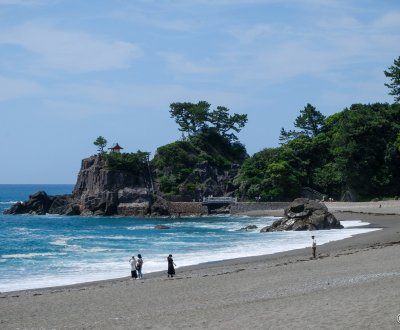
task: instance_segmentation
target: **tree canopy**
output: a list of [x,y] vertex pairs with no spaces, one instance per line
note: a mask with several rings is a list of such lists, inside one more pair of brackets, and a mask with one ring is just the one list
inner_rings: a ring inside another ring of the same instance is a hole
[[104,148],[105,148],[107,144],[107,140],[102,136],[99,136],[93,143],[94,145],[98,147],[98,151],[100,154],[104,154],[105,153]]
[[304,108],[305,109],[300,110],[300,115],[295,119],[294,123],[294,127],[301,129],[300,131],[296,131],[292,130],[287,131],[283,128],[281,128],[279,140],[283,143],[300,136],[300,135],[304,135],[308,137],[312,138],[322,131],[324,124],[325,116],[321,112],[317,111],[315,107],[308,103]]
[[189,137],[208,128],[213,128],[221,135],[228,138],[232,141],[237,140],[237,136],[233,133],[231,131],[238,133],[244,127],[247,122],[247,115],[234,113],[233,115],[229,115],[229,109],[220,105],[214,110],[210,110],[211,105],[205,101],[199,101],[197,104],[188,102],[178,102],[170,104],[170,114],[171,116],[179,126],[179,130]]
[[318,114],[312,106],[307,105],[296,119],[295,126],[302,130],[288,136],[279,148],[266,149],[254,155],[245,161],[235,181],[238,193],[242,198],[254,200],[254,196],[260,196],[265,200],[288,200],[299,196],[301,187],[310,187],[324,194],[337,199],[341,199],[343,192],[350,191],[354,196],[363,200],[383,196],[389,196],[394,197],[400,195],[400,175],[398,169],[400,165],[400,104],[354,104],[340,112],[326,118]]
[[242,164],[244,160],[248,157],[244,146],[238,142],[233,142],[220,134],[213,128],[208,128],[182,141],[177,141],[158,148],[152,163],[157,175],[160,189],[163,193],[170,195],[177,195],[182,189],[194,191],[204,189],[207,183],[202,181],[199,176],[201,173],[200,167],[204,164],[218,172],[223,172],[229,170],[233,164]]
[[393,95],[396,103],[400,103],[400,55],[398,58],[394,60],[394,65],[390,66],[387,71],[385,69],[384,73],[386,77],[390,78],[391,82],[392,83],[385,83],[385,86],[389,88],[390,90],[389,95]]

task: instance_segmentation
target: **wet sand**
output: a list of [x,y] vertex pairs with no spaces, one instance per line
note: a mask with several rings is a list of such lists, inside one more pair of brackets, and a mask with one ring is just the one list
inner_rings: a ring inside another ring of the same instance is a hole
[[318,246],[316,259],[311,258],[311,249],[302,249],[270,255],[222,261],[177,269],[177,276],[169,280],[165,273],[145,274],[146,280],[131,280],[126,278],[62,287],[6,293],[0,294],[0,329],[210,329],[348,329],[400,329],[396,318],[400,311],[400,219],[399,204],[396,200],[392,206],[385,205],[385,213],[375,202],[375,207],[370,207],[370,203],[347,203],[343,206],[327,205],[340,220],[365,220],[381,230]]

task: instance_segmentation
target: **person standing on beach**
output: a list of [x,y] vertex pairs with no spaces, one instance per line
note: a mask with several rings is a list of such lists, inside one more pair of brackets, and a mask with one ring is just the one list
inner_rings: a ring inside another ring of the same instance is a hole
[[131,266],[131,277],[132,279],[136,279],[137,277],[136,266],[137,268],[136,260],[134,256],[132,256],[129,260],[129,262]]
[[168,258],[167,256],[168,266],[168,277],[172,276],[170,277],[172,278],[174,274],[175,276],[175,270],[174,266],[176,266],[176,265],[173,260],[172,255],[173,254],[169,254]]
[[316,243],[315,236],[310,237],[312,238],[312,244],[313,258],[316,258]]
[[138,274],[138,278],[141,279],[143,278],[142,271],[143,260],[141,254],[138,254],[138,259],[136,265],[136,269]]

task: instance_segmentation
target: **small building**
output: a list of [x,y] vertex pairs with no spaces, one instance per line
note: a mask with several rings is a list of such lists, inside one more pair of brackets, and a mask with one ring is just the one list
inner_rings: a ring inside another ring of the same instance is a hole
[[114,143],[112,147],[108,148],[111,151],[109,152],[119,153],[121,153],[119,152],[123,149],[118,143]]

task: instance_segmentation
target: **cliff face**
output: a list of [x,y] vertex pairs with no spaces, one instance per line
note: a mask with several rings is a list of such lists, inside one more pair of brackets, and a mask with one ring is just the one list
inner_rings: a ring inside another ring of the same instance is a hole
[[29,196],[29,200],[24,202],[19,202],[13,205],[10,209],[5,211],[6,214],[21,214],[25,213],[36,214],[44,214],[48,213],[52,214],[75,215],[134,215],[143,216],[151,214],[160,215],[168,214],[167,205],[159,198],[153,198],[153,194],[149,188],[149,181],[145,174],[135,175],[109,169],[105,160],[98,156],[92,156],[82,160],[81,168],[79,172],[77,181],[72,195],[54,196],[49,196],[44,192],[38,192]]
[[[233,164],[230,169],[224,170],[211,166],[207,162],[203,162],[197,164],[190,174],[187,176],[180,189],[178,195],[171,195],[165,196],[167,199],[182,202],[202,201],[203,196],[230,196],[234,193],[234,188],[232,184],[234,178],[237,174],[240,167],[238,164]],[[192,189],[184,188],[186,187],[192,187]],[[167,172],[164,168],[163,170]]]
[[[5,211],[6,214],[21,214],[25,213],[38,214],[84,215],[88,216],[92,215],[155,216],[162,216],[177,213],[185,213],[186,206],[178,210],[176,206],[172,207],[170,202],[190,202],[194,200],[201,201],[203,196],[214,195],[214,196],[229,195],[233,188],[230,183],[237,172],[239,166],[233,166],[229,171],[222,171],[212,167],[205,163],[198,164],[186,180],[187,184],[198,182],[202,183],[201,189],[191,190],[180,189],[179,195],[168,196],[169,202],[158,189],[159,184],[154,182],[155,191],[152,190],[152,186],[147,169],[136,175],[118,170],[112,170],[108,165],[107,160],[96,155],[82,160],[81,167],[72,195],[50,196],[43,192],[38,192],[31,195],[28,201],[15,203],[10,209]],[[197,205],[196,213],[202,213],[201,205]]]
[[78,201],[81,214],[86,215],[112,215],[116,214],[127,215],[145,215],[149,213],[152,200],[152,195],[148,183],[148,178],[144,175],[136,175],[108,169],[106,161],[97,156],[93,156],[83,160],[76,184],[73,193],[73,198]]

